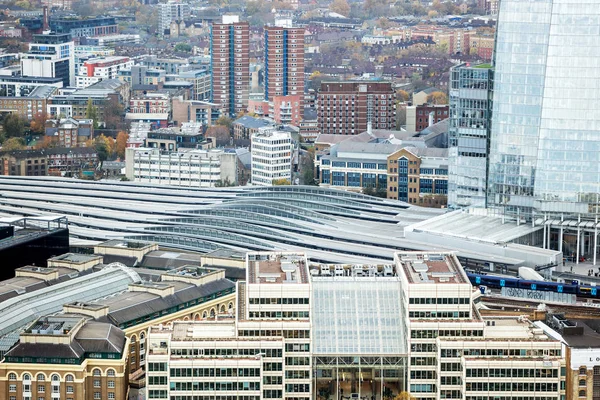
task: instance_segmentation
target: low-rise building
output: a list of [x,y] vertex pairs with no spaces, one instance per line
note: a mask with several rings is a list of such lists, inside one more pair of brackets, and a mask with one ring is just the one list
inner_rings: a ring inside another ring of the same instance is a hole
[[274,124],[270,121],[265,119],[257,118],[250,116],[243,116],[233,121],[232,128],[233,126],[234,139],[238,140],[243,139],[249,140],[253,134],[257,133],[260,128],[271,126]]
[[5,399],[54,398],[71,398],[79,400],[108,399],[125,399],[129,389],[128,347],[129,341],[122,330],[109,323],[90,321],[86,318],[73,316],[61,315],[41,317],[26,328],[19,336],[19,343],[7,352],[0,365],[0,396]]
[[140,113],[155,114],[170,114],[171,111],[170,106],[170,99],[168,95],[164,93],[148,93],[141,96],[134,96],[130,98],[129,113],[136,114]]
[[71,118],[64,118],[66,119],[46,120],[45,135],[50,137],[58,143],[59,147],[71,148],[72,147],[83,147],[88,140],[93,140],[94,136],[94,121],[90,119],[82,119],[78,120]]
[[217,119],[221,116],[220,110],[217,104],[205,101],[191,100],[184,99],[184,96],[173,96],[171,105],[172,109],[172,121],[178,126],[184,122],[193,121],[202,123],[205,126],[212,126]]
[[210,187],[234,185],[238,185],[238,168],[237,155],[219,149],[203,150],[186,149],[182,148],[170,151],[163,151],[157,148],[127,148],[126,153],[126,175],[129,180],[140,182],[195,187]]
[[186,71],[181,72],[176,78],[178,80],[183,80],[189,82],[193,84],[191,92],[191,100],[207,101],[211,99],[211,72],[206,68],[202,69],[198,69]]
[[207,141],[202,131],[202,125],[195,122],[188,122],[182,124],[181,128],[163,128],[149,131],[146,140],[146,147],[152,148],[156,148],[161,150],[174,151],[181,149],[207,149],[212,147],[212,141]]
[[261,128],[251,136],[251,155],[252,159],[251,174],[251,184],[259,186],[271,186],[277,184],[291,184],[292,176],[292,158],[293,146],[291,136],[289,132],[277,131],[272,128]]
[[6,96],[0,97],[0,111],[17,114],[24,119],[31,120],[37,115],[40,115],[44,113],[47,107],[49,97],[56,91],[56,87],[51,85],[45,86],[36,86],[29,94],[21,96]]
[[83,170],[95,170],[99,163],[98,155],[94,147],[74,147],[70,148],[60,147],[43,149],[47,158],[48,174],[57,176],[64,175],[80,175]]
[[406,130],[409,132],[419,132],[449,117],[449,105],[435,105],[427,103],[424,103],[419,105],[406,107]]
[[47,158],[44,152],[40,150],[20,150],[18,151],[0,152],[0,175],[15,176],[43,176],[47,175]]

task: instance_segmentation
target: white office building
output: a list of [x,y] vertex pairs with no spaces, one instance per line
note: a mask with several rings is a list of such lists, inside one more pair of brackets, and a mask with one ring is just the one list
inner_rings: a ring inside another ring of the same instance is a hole
[[64,87],[75,85],[75,68],[74,43],[70,34],[44,34],[42,35],[33,35],[33,39],[29,46],[29,51],[21,56],[21,68],[23,77],[33,77],[62,78]]
[[237,399],[248,400],[271,399],[290,399],[311,400],[310,314],[310,285],[307,260],[304,253],[291,253],[253,252],[246,255],[246,281],[237,283],[238,303],[236,318],[231,318],[229,314],[216,316],[199,322],[175,322],[172,327],[155,327],[150,330],[148,339],[149,347],[147,358],[147,398],[176,398],[187,399],[193,394],[195,399]]
[[128,179],[138,182],[193,187],[214,187],[226,182],[237,185],[237,153],[229,153],[219,149],[202,150],[196,149],[180,149],[176,151],[166,151],[155,148],[127,148],[126,153],[126,175]]
[[292,178],[292,159],[293,147],[290,132],[276,131],[269,127],[266,128],[260,128],[258,132],[252,135],[251,140],[251,181],[253,185],[262,186],[271,186],[276,182],[286,182],[290,185]]
[[164,35],[165,30],[169,29],[172,21],[181,21],[190,18],[190,8],[189,4],[185,3],[170,1],[166,3],[157,4],[158,10],[158,31],[160,36]]

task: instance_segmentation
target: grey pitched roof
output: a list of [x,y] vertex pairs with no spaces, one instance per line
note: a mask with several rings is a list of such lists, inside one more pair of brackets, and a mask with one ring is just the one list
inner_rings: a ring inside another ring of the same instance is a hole
[[[232,288],[236,285],[231,281],[227,279],[221,279],[198,286],[191,285],[181,290],[177,291],[172,295],[161,297],[147,293],[140,293],[148,296],[140,296],[130,292],[125,293],[112,299],[115,303],[108,315],[109,319],[117,325],[165,310],[178,306],[191,300],[209,296],[223,290]],[[116,307],[116,303],[125,304],[125,307],[111,311]],[[129,304],[119,299],[124,299],[129,298]]]
[[122,330],[110,324],[92,321],[88,321],[77,333],[75,338],[86,352],[100,353],[122,353],[125,343],[125,335]]
[[233,123],[241,124],[242,125],[246,128],[258,128],[271,125],[271,122],[267,121],[263,119],[256,118],[249,116],[244,116],[235,120]]

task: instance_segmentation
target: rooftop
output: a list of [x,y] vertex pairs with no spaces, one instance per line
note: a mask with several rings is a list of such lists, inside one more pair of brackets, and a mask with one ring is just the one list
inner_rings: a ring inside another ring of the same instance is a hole
[[308,273],[307,268],[306,255],[302,253],[277,253],[265,252],[263,253],[248,253],[247,258],[247,266],[248,282],[258,284],[304,284],[308,283]]
[[442,253],[434,252],[396,252],[399,270],[403,272],[409,282],[413,284],[470,284],[459,261],[455,254],[451,252]]

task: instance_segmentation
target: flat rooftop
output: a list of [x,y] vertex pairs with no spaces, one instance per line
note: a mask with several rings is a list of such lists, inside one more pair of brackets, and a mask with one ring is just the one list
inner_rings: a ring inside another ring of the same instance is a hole
[[65,253],[67,254],[59,255],[48,260],[51,261],[59,261],[77,264],[81,263],[85,263],[90,261],[99,260],[101,261],[102,257],[97,255],[80,254],[72,253]]
[[57,317],[43,317],[35,321],[26,331],[26,333],[44,335],[62,335],[67,334],[83,319],[80,317],[69,317],[59,316]]
[[396,254],[399,265],[398,265],[400,272],[404,274],[409,282],[413,284],[463,284],[469,282],[459,261],[455,254],[450,252],[398,252]]
[[294,284],[309,283],[307,266],[305,253],[249,253],[247,265],[248,273],[248,282],[258,284]]
[[146,247],[152,246],[152,244],[150,243],[141,242],[125,240],[110,240],[97,245],[97,247],[121,248],[138,249],[142,249]]

